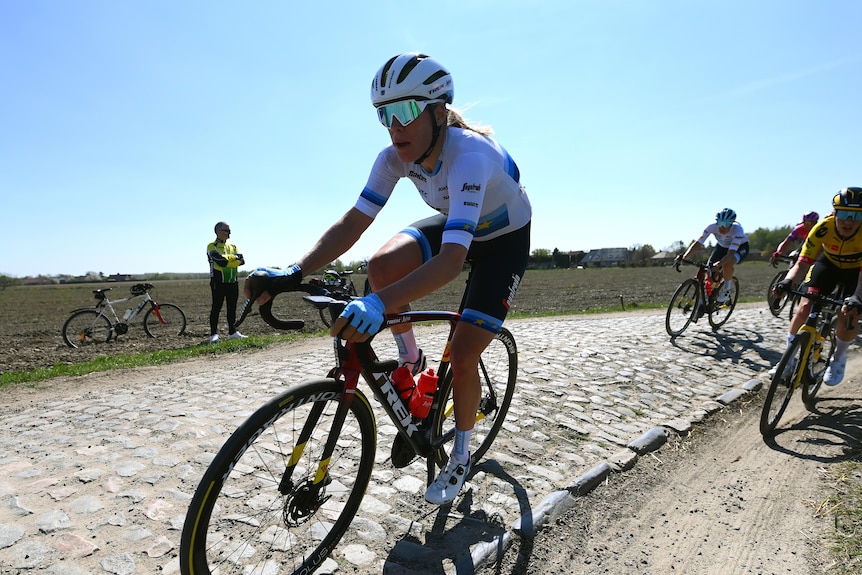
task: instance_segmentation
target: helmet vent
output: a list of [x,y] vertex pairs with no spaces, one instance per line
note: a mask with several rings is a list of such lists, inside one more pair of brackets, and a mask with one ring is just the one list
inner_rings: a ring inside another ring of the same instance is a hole
[[439,79],[447,75],[447,72],[443,70],[439,70],[424,81],[422,84],[429,85],[435,82]]
[[396,81],[399,84],[405,80],[422,59],[427,58],[427,56],[423,54],[418,54],[410,59],[402,68],[400,72]]

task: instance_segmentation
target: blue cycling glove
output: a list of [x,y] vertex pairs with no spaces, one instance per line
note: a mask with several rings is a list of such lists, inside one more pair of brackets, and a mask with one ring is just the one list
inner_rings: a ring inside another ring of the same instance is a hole
[[283,270],[278,268],[258,267],[249,275],[249,279],[252,283],[252,294],[255,296],[250,299],[255,299],[262,293],[266,291],[273,295],[283,292],[296,290],[302,282],[302,270],[296,263]]
[[[265,272],[267,276],[271,277],[286,276],[291,276],[298,273],[301,278],[301,270],[300,266],[296,264],[293,264],[285,269],[265,267],[259,267],[255,269],[255,272]],[[262,274],[254,274],[258,276]]]
[[385,312],[385,307],[381,299],[375,293],[368,296],[352,300],[345,308],[341,315],[349,320],[350,325],[354,327],[358,332],[374,334],[379,331],[384,320]]

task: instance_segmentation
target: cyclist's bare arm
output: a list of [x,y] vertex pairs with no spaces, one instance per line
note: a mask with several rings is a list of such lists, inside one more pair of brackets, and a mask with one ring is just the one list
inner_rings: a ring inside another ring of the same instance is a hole
[[[304,273],[310,273],[327,265],[339,257],[352,247],[362,234],[372,223],[373,219],[354,208],[351,208],[323,234],[312,249],[296,263]],[[243,290],[246,298],[250,298],[255,294],[258,305],[265,303],[272,297],[266,292],[256,294],[252,293],[250,276],[245,279]]]

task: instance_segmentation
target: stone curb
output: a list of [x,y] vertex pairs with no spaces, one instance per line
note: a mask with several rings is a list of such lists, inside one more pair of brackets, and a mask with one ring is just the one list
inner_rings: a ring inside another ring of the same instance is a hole
[[[612,456],[584,473],[562,490],[551,493],[536,506],[527,522],[523,517],[512,524],[509,531],[489,541],[476,546],[471,552],[472,565],[461,568],[456,564],[454,573],[474,573],[481,567],[502,556],[511,545],[515,536],[526,539],[532,538],[538,529],[554,517],[559,516],[574,505],[577,497],[584,497],[608,479],[610,473],[621,473],[634,467],[639,457],[657,450],[665,444],[671,432],[686,433],[692,428],[690,424],[686,426],[664,426],[652,428],[629,443],[626,449]],[[759,379],[751,379],[741,388],[732,389],[704,407],[708,414],[712,414],[738,399],[758,390],[763,386]]]

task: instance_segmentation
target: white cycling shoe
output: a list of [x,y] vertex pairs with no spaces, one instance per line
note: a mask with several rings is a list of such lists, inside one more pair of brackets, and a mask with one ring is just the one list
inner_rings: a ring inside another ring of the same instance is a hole
[[465,464],[458,463],[454,458],[450,457],[449,461],[433,483],[426,488],[425,497],[426,501],[433,504],[440,505],[452,502],[462,487],[471,468],[470,460]]
[[835,359],[833,358],[824,373],[823,383],[829,386],[834,386],[839,384],[844,379],[847,358],[846,355],[840,359]]

